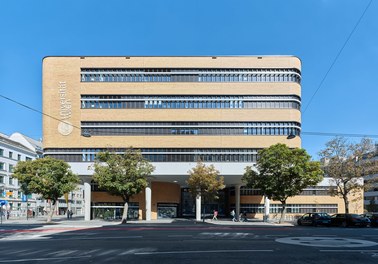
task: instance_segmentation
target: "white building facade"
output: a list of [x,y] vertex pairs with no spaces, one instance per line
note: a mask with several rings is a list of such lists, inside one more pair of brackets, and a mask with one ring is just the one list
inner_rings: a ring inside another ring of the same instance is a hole
[[27,196],[22,193],[18,180],[12,177],[13,170],[19,161],[33,160],[37,158],[38,154],[34,151],[30,149],[18,142],[13,140],[6,135],[0,133],[0,200],[6,201],[7,205],[3,205],[3,215],[7,214],[11,217],[19,217],[26,216],[27,211],[29,211],[29,216],[32,216],[36,214],[38,205],[36,195],[29,195]]

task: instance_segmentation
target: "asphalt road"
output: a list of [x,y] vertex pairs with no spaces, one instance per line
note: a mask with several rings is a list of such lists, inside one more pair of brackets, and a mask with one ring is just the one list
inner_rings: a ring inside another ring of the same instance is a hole
[[242,226],[220,226],[208,224],[196,224],[190,222],[178,224],[140,224],[116,225],[85,229],[70,227],[57,227],[51,228],[31,226],[0,227],[0,263],[63,263],[68,261],[72,263],[180,263],[220,263],[288,263],[292,264],[299,263],[333,263],[378,263],[378,228],[301,227],[297,226],[292,227]]

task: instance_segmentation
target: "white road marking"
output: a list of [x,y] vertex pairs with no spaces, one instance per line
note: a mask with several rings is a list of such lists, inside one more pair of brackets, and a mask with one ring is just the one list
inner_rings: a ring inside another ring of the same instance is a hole
[[286,244],[306,246],[317,247],[347,247],[345,248],[354,247],[364,247],[377,246],[378,243],[370,241],[364,240],[346,238],[332,237],[323,237],[293,237],[279,238],[274,241]]
[[68,257],[50,258],[41,258],[29,259],[31,258],[25,259],[7,260],[0,260],[0,263],[4,263],[21,262],[39,261],[43,261],[60,260],[78,259],[81,258],[89,258],[92,256],[79,256],[77,257]]
[[193,237],[193,235],[168,235],[168,237],[173,237],[171,238],[176,237]]
[[173,254],[193,254],[206,253],[204,254],[213,253],[233,253],[252,252],[272,252],[275,250],[211,250],[205,251],[176,251],[158,252],[142,252],[134,253],[134,255],[146,255]]
[[378,254],[378,250],[318,250],[321,252],[354,252],[352,253],[359,252],[374,252],[372,253],[377,252]]
[[[92,240],[111,239],[122,239],[139,238],[143,238],[143,236],[119,236],[115,237],[81,237],[61,238],[54,238],[54,241],[81,240]],[[53,235],[51,234],[44,234],[46,235],[41,235],[15,236],[0,238],[0,242],[5,241],[11,241],[30,240],[51,239],[53,238],[48,235]]]

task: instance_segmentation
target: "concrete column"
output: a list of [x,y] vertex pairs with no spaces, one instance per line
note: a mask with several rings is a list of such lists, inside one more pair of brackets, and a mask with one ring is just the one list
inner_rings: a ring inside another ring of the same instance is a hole
[[265,195],[264,197],[264,212],[263,221],[266,222],[269,220],[270,205],[270,201]]
[[235,188],[235,207],[236,219],[239,219],[240,211],[240,187],[241,187],[240,185],[236,185]]
[[91,187],[90,183],[86,182],[84,182],[84,202],[85,208],[84,217],[85,221],[90,221],[91,219]]
[[151,221],[151,196],[152,198],[151,191],[151,187],[149,186],[147,186],[145,190],[145,198],[146,214],[146,221]]
[[201,196],[199,195],[197,195],[196,200],[196,221],[201,221]]

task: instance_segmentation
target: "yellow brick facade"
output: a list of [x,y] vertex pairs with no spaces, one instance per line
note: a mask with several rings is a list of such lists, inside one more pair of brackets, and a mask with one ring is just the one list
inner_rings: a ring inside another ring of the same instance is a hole
[[[45,150],[65,150],[80,151],[86,149],[125,148],[130,146],[143,149],[152,148],[164,149],[169,148],[218,149],[241,149],[245,148],[258,149],[265,148],[276,143],[284,143],[291,147],[301,147],[301,138],[287,139],[287,135],[266,136],[260,135],[249,136],[231,135],[159,135],[99,136],[83,137],[81,129],[81,122],[243,122],[294,122],[301,123],[301,113],[299,109],[181,109],[82,109],[81,104],[82,95],[98,95],[177,96],[257,96],[286,95],[301,96],[301,85],[295,82],[82,82],[81,77],[82,68],[139,69],[172,68],[183,69],[293,69],[301,72],[301,62],[297,57],[287,56],[244,56],[236,57],[227,57],[46,57],[43,61],[43,112],[47,115],[43,116],[43,137]],[[178,211],[182,205],[181,194],[182,183],[164,182],[156,175],[151,184],[152,194],[151,207],[153,220],[158,218],[158,204],[177,204]],[[312,204],[332,203],[337,204],[339,211],[344,208],[339,198],[301,196],[288,199],[288,203]],[[102,192],[92,192],[92,204],[104,202],[121,203],[121,199]],[[138,218],[145,218],[145,192],[133,197],[132,203],[136,201],[139,205]],[[261,196],[241,196],[241,204],[263,204]],[[236,203],[231,195],[225,208],[230,210],[230,204]],[[61,124],[62,120],[71,124],[68,128]],[[226,162],[221,166],[227,166]]]

